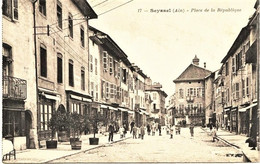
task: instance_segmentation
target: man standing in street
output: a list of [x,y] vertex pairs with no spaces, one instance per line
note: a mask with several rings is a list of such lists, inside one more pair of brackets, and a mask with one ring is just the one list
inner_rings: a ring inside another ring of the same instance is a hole
[[143,125],[142,125],[140,129],[141,139],[144,139],[145,131],[145,129]]
[[194,133],[194,126],[192,122],[190,125],[190,129],[191,137],[193,137]]
[[109,134],[109,138],[108,140],[109,144],[111,142],[113,142],[113,135],[114,131],[114,127],[110,122],[108,130]]
[[161,136],[161,124],[160,123],[158,124],[159,136]]
[[131,128],[130,133],[132,133],[134,125],[135,125],[135,123],[132,119],[132,122],[130,124]]

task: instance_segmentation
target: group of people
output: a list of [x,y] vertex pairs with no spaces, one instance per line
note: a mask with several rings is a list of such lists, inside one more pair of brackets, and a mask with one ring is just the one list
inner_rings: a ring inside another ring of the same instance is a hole
[[127,132],[127,129],[126,124],[123,124],[123,126],[120,126],[119,130],[116,129],[117,125],[116,127],[113,123],[109,123],[108,130],[109,136],[108,140],[109,144],[111,142],[113,142],[113,137],[114,133],[118,132],[118,130],[120,134],[120,138],[126,137],[125,136]]

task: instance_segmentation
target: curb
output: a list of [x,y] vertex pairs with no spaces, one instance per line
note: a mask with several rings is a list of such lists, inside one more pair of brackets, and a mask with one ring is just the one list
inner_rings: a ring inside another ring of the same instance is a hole
[[[67,157],[81,153],[84,153],[88,151],[102,147],[103,147],[107,144],[101,144],[103,145],[98,145],[92,148],[87,149],[78,151],[79,152],[75,152],[70,154],[55,158],[56,159],[53,159],[49,160],[51,159],[41,162],[42,163],[47,163],[51,162],[55,160],[59,160],[59,159]],[[120,139],[116,141],[112,142],[115,143],[128,139],[132,138],[130,137],[125,137],[127,138]]]
[[[217,139],[218,139],[222,142],[223,142],[228,145],[240,151],[243,155],[243,161],[246,162],[251,162],[251,161],[246,155],[240,147],[236,145],[231,143],[224,139],[218,136],[217,135]],[[201,128],[203,131],[207,133],[207,131],[205,129]]]

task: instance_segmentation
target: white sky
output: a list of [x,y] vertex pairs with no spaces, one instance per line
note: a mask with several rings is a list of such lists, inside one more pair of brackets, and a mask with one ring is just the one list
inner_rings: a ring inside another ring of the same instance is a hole
[[[200,66],[203,67],[203,63],[207,62],[207,69],[213,71],[219,69],[221,65],[221,61],[227,53],[240,31],[248,22],[249,17],[254,13],[254,5],[257,0],[133,0],[133,1],[112,11],[99,16],[98,19],[90,20],[90,25],[108,34],[128,56],[131,63],[136,63],[143,71],[147,75],[151,78],[153,82],[159,82],[163,85],[163,89],[168,95],[169,98],[174,92],[174,85],[173,80],[177,78],[191,62],[195,55],[200,59]],[[90,4],[98,15],[127,1],[129,0],[89,0]],[[185,13],[151,13],[149,9],[180,9],[185,9]],[[224,13],[218,12],[204,12],[206,8],[210,9],[227,8],[241,9],[241,12],[228,12]],[[192,8],[202,9],[203,12],[191,12]],[[138,12],[138,9],[142,9],[142,12]],[[92,6],[103,3],[95,7]],[[148,12],[143,12],[143,10],[148,10]]]

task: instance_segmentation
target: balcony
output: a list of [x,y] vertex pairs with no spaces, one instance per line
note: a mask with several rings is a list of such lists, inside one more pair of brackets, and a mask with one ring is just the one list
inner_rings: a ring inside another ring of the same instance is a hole
[[9,76],[4,76],[3,79],[2,83],[3,87],[2,89],[3,93],[3,97],[4,99],[8,99],[25,100],[27,97],[27,84],[26,80],[21,79]]
[[150,112],[155,113],[159,113],[159,109],[152,109],[152,111]]

